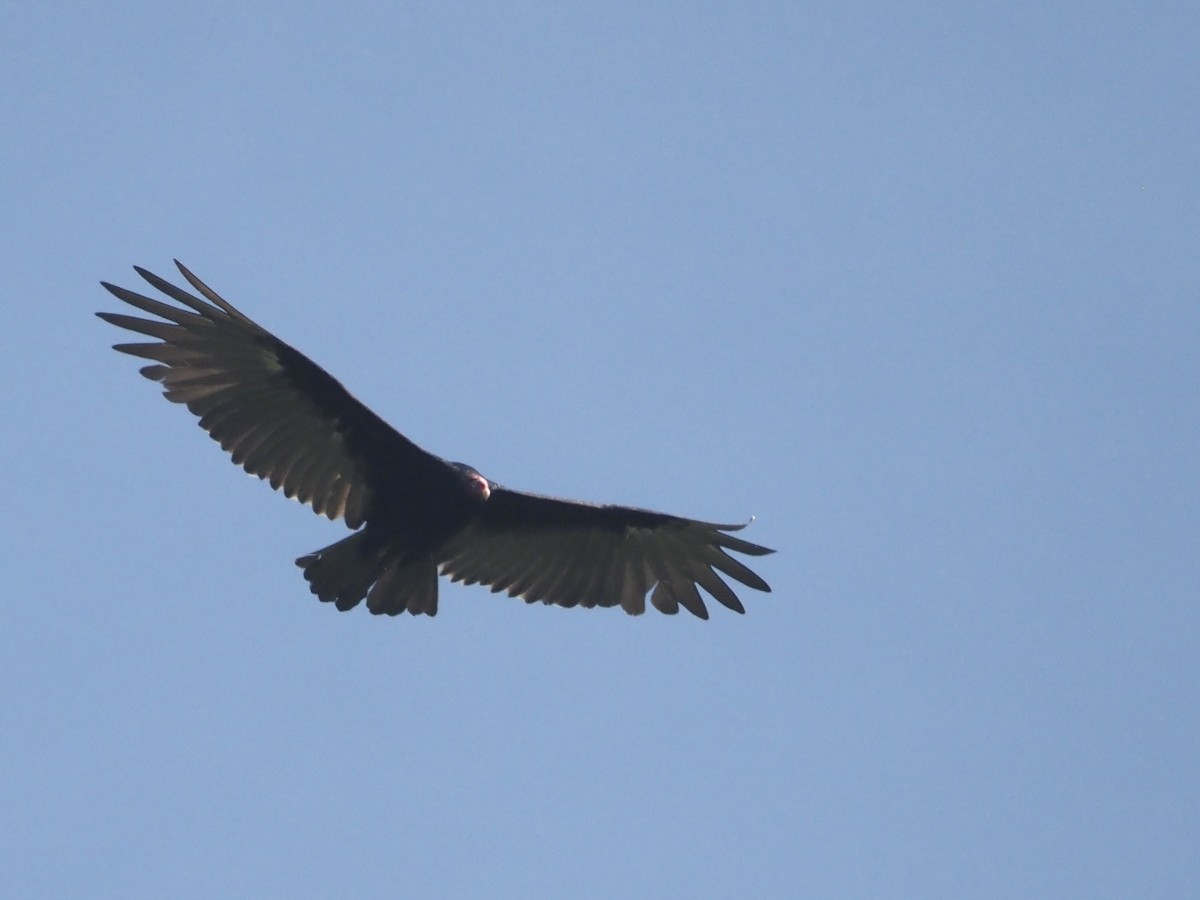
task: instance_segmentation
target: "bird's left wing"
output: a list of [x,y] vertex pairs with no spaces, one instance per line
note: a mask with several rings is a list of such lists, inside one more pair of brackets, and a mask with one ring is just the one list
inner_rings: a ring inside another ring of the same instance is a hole
[[96,314],[113,325],[156,339],[154,343],[116,344],[116,350],[154,362],[140,370],[145,377],[162,383],[167,399],[184,405],[199,418],[201,427],[231,455],[234,463],[331,519],[343,517],[350,528],[361,526],[371,505],[375,470],[385,470],[394,482],[397,470],[418,483],[431,475],[445,478],[445,464],[398,433],[361,403],[323,369],[241,313],[176,261],[178,268],[202,299],[137,266],[135,270],[179,307],[102,281],[103,286],[120,300],[165,322],[106,312]]
[[528,601],[567,606],[620,606],[635,616],[645,611],[645,596],[652,588],[651,603],[660,611],[674,615],[681,606],[701,618],[708,618],[708,611],[696,587],[702,588],[723,605],[741,614],[745,609],[718,572],[759,591],[771,591],[766,582],[726,551],[761,557],[774,551],[730,535],[745,526],[713,524],[630,507],[595,505],[495,488],[478,517],[445,546],[441,562],[442,573],[467,584],[480,583]]

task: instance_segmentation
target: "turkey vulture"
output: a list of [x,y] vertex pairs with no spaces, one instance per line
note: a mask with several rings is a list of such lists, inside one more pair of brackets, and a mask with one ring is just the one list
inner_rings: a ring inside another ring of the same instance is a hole
[[745,608],[718,572],[765,593],[768,583],[725,551],[757,556],[774,552],[729,534],[745,526],[702,522],[637,508],[575,502],[506,489],[465,464],[446,461],[420,448],[380,419],[323,369],[238,311],[176,260],[179,271],[204,300],[137,266],[134,271],[178,306],[101,281],[102,286],[120,300],[165,322],[106,312],[96,314],[107,322],[157,341],[113,345],[116,350],[153,362],[140,370],[145,377],[163,383],[165,397],[188,408],[237,465],[332,520],[342,518],[354,534],[297,560],[314,594],[346,611],[363,601],[374,614],[436,614],[438,570],[455,581],[490,586],[491,591],[567,607],[620,606],[631,615],[644,613],[646,593],[659,611],[674,615],[681,606],[702,619],[709,615],[697,587],[739,614]]

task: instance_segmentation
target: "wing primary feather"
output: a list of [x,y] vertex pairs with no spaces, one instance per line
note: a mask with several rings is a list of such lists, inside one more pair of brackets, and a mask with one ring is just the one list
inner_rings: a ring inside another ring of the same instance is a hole
[[188,365],[191,361],[203,359],[205,355],[192,348],[179,347],[162,343],[120,343],[113,345],[113,349],[125,354],[169,364],[173,366]]
[[187,292],[149,271],[139,266],[133,266],[136,273],[151,285],[174,300],[197,312],[211,324],[215,317],[219,312]]
[[267,331],[234,307],[197,277],[185,266],[178,260],[174,260],[176,266],[188,282],[207,299],[218,307],[235,320],[262,334],[270,334]]
[[685,576],[678,584],[675,594],[680,605],[699,618],[706,620],[710,617],[707,608],[699,594],[693,581]]
[[705,558],[714,567],[747,586],[767,593],[771,591],[769,585],[759,576],[747,567],[731,557],[718,548],[710,545],[706,549]]
[[745,610],[740,600],[729,586],[705,564],[701,564],[696,571],[696,583],[724,606],[736,612],[744,614]]
[[181,309],[124,288],[101,281],[102,286],[119,299],[144,312],[155,315],[180,325],[197,325],[208,317],[203,314],[207,308],[202,305],[191,302],[186,304],[196,312]]
[[745,525],[730,526],[726,525],[714,525],[715,537],[715,543],[720,546],[744,554],[754,556],[762,556],[772,554],[774,550],[724,533],[730,530],[741,530]]
[[182,326],[170,323],[147,320],[119,313],[97,312],[97,316],[108,323],[134,332],[165,341],[174,342],[181,337],[186,336],[187,332]]

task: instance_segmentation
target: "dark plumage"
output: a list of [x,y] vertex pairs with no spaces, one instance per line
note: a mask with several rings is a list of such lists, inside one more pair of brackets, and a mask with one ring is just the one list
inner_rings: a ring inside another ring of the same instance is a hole
[[566,606],[620,606],[632,615],[644,612],[647,591],[655,608],[673,615],[681,606],[703,619],[709,616],[697,586],[731,610],[745,612],[740,601],[718,572],[759,591],[771,590],[764,580],[725,551],[760,556],[773,551],[728,534],[745,526],[706,523],[636,508],[575,502],[509,490],[487,480],[471,467],[433,456],[391,428],[312,361],[243,315],[176,261],[179,271],[204,300],[139,267],[137,273],[179,306],[101,282],[114,297],[165,322],[112,313],[97,313],[107,322],[156,340],[152,343],[116,344],[116,350],[152,361],[141,373],[163,384],[166,398],[185,405],[238,465],[334,521],[341,517],[356,533],[296,561],[317,597],[347,611],[364,599],[375,614],[437,614],[437,572],[468,584],[480,583],[526,600]]

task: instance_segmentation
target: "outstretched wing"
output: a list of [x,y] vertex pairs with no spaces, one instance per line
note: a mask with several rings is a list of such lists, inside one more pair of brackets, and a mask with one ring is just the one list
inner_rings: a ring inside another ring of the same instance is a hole
[[645,596],[652,588],[651,603],[660,611],[674,615],[681,606],[701,618],[708,618],[707,608],[696,587],[700,587],[725,606],[741,614],[745,609],[719,572],[753,589],[770,592],[767,583],[726,551],[761,557],[774,551],[730,535],[744,525],[718,525],[630,507],[593,505],[496,488],[475,520],[449,542],[442,552],[442,573],[467,584],[481,583],[527,601],[568,606],[620,606],[635,616],[645,611]]
[[432,472],[447,469],[443,462],[406,439],[353,397],[326,371],[238,311],[176,260],[178,269],[202,299],[137,266],[137,273],[179,307],[102,281],[102,285],[118,299],[165,322],[106,312],[96,314],[109,323],[157,340],[153,343],[114,344],[122,352],[154,362],[140,370],[145,377],[162,383],[167,399],[184,405],[199,418],[199,425],[231,455],[234,463],[331,519],[343,517],[350,528],[362,526],[380,484],[393,487],[398,476],[420,484]]

